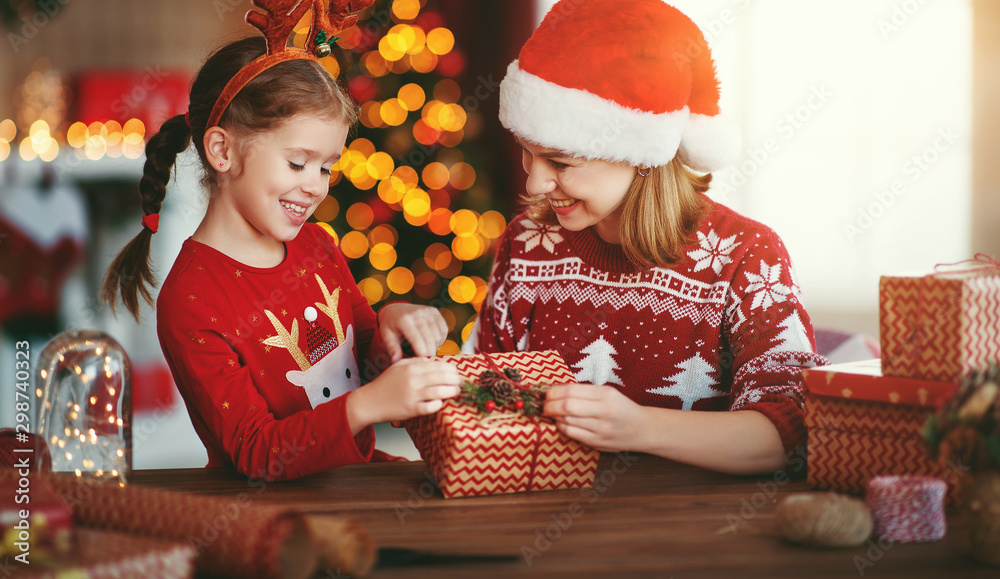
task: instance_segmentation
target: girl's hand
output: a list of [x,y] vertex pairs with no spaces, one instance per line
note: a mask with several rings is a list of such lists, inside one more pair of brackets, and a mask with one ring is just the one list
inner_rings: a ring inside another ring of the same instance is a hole
[[410,358],[393,364],[376,379],[350,394],[347,403],[348,420],[355,435],[367,426],[377,423],[399,421],[435,412],[441,408],[445,400],[459,395],[462,378],[454,365],[444,362],[418,358]]
[[392,362],[397,362],[403,358],[402,339],[405,338],[411,346],[416,356],[433,356],[444,342],[448,333],[447,324],[438,310],[434,307],[402,303],[393,303],[382,307],[378,313],[378,325],[380,337]]
[[642,438],[650,432],[650,425],[646,424],[646,414],[643,407],[635,403],[613,387],[584,384],[557,385],[547,391],[543,414],[555,419],[557,428],[567,436],[601,451],[610,452],[629,450],[642,450],[645,445]]

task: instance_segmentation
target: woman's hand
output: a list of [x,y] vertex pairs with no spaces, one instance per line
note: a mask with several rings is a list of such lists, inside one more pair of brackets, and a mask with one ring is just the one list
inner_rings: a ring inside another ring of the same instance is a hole
[[448,333],[448,327],[440,312],[434,307],[402,303],[393,303],[382,307],[377,315],[379,335],[392,362],[397,362],[403,358],[402,340],[406,338],[416,356],[433,356],[444,342]]
[[543,414],[554,419],[559,430],[569,437],[601,451],[610,452],[629,450],[643,451],[645,437],[649,435],[650,425],[646,424],[646,410],[612,387],[583,384],[567,384],[553,387],[547,391]]
[[367,426],[378,423],[400,421],[440,410],[445,400],[459,395],[462,378],[456,367],[450,363],[419,358],[411,358],[395,363],[373,381],[351,393],[346,401],[348,421],[355,435]]

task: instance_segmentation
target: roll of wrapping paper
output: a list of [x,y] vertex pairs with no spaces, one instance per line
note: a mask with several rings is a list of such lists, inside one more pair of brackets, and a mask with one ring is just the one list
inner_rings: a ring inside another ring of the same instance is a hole
[[937,541],[943,538],[946,532],[946,521],[943,502],[947,487],[945,481],[931,477],[912,475],[882,475],[871,478],[868,482],[866,492],[866,502],[872,514],[875,525],[874,534],[883,539],[904,543]]
[[197,548],[196,569],[198,573],[224,577],[254,577],[280,579],[296,579],[309,577],[318,569],[331,569],[345,575],[362,576],[369,572],[375,561],[374,541],[360,525],[334,515],[306,515],[283,507],[255,502],[251,493],[225,498],[209,497],[132,485],[120,486],[116,481],[106,482],[81,478],[68,474],[35,474],[44,478],[70,503],[75,525],[126,532],[169,540],[189,542]]

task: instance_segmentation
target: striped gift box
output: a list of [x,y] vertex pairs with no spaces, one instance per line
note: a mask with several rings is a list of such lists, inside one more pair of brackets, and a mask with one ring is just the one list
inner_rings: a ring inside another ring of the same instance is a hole
[[[498,411],[485,416],[472,406],[449,400],[438,413],[405,421],[405,427],[446,498],[584,487],[592,486],[600,453],[562,435],[551,422],[541,417],[529,417],[513,411]],[[575,378],[556,351],[489,354],[494,364],[499,368],[514,367],[522,372],[524,382],[536,384],[555,384],[575,382]],[[491,367],[484,354],[463,356],[444,356],[436,358],[455,364],[464,378],[474,380]]]
[[941,464],[928,456],[922,433],[924,423],[931,414],[948,400],[957,388],[957,383],[882,376],[879,359],[809,368],[802,373],[806,389],[804,421],[808,431],[807,458],[808,462],[807,481],[812,488],[864,495],[869,479],[881,475],[925,475],[946,480],[949,486],[948,504],[959,504],[959,484],[969,469],[959,464]]
[[880,280],[880,342],[882,353],[882,371],[884,375],[944,381],[959,381],[974,371],[1000,361],[1000,267],[980,266],[960,271],[908,276],[883,276]]

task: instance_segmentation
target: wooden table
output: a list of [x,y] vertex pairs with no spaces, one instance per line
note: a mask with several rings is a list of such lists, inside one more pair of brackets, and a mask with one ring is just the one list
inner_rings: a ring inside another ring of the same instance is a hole
[[[775,534],[775,506],[784,495],[809,490],[804,480],[789,480],[784,476],[739,477],[711,472],[646,455],[602,455],[594,488],[443,500],[433,487],[423,462],[360,464],[285,483],[250,482],[230,471],[199,469],[134,471],[131,483],[218,496],[234,496],[247,492],[254,501],[289,505],[307,512],[347,514],[364,524],[380,546],[408,547],[448,553],[505,554],[518,555],[516,562],[384,569],[375,569],[374,577],[604,576],[609,577],[653,576],[677,578],[720,576],[735,577],[1000,577],[1000,569],[976,562],[969,553],[966,530],[960,511],[948,512],[948,534],[943,541],[919,544],[898,544],[871,542],[863,547],[831,550],[799,547],[782,542]],[[332,571],[316,577],[336,577]]]

